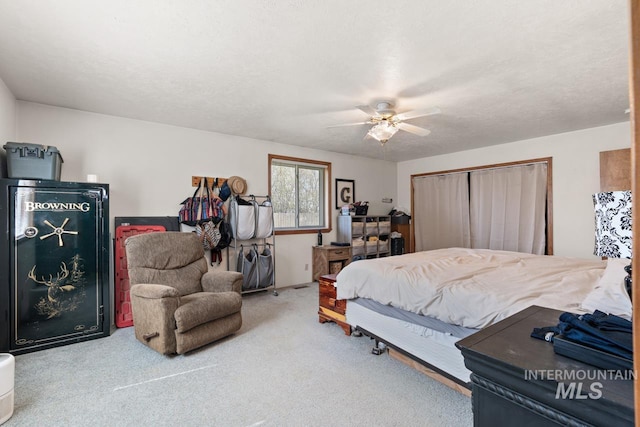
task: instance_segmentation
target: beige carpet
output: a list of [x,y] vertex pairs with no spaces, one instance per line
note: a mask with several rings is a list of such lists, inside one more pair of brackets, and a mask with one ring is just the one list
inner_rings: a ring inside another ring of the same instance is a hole
[[370,353],[373,341],[365,337],[347,337],[336,324],[319,324],[317,314],[317,282],[304,287],[281,289],[277,297],[268,292],[245,295],[243,307],[243,327],[236,335],[183,356],[165,357],[145,347],[134,339],[133,328],[118,329],[112,336],[16,357],[16,405],[14,415],[4,426],[342,426],[472,426],[471,400],[387,356],[375,356]]

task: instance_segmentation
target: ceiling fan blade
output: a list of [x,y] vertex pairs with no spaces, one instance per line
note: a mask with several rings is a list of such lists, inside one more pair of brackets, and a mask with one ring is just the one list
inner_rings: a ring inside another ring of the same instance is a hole
[[437,114],[441,113],[440,109],[436,107],[420,110],[415,110],[402,113],[396,115],[397,120],[406,120],[414,118]]
[[363,122],[351,123],[340,124],[328,126],[326,127],[329,128],[342,127],[351,126],[362,125],[371,124],[368,120],[367,122]]
[[373,116],[379,116],[378,112],[370,106],[368,105],[360,105],[355,107],[362,111],[368,115]]
[[421,136],[425,136],[431,133],[431,131],[427,129],[423,128],[413,125],[406,123],[402,122],[396,124],[396,127],[404,131],[417,135]]

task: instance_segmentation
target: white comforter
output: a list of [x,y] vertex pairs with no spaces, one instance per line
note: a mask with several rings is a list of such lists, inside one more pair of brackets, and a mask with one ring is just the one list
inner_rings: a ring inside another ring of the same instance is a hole
[[604,272],[606,261],[553,256],[543,256],[512,252],[477,249],[449,248],[444,249],[352,262],[338,274],[336,285],[338,299],[368,298],[409,311],[434,317],[445,322],[472,328],[482,328],[518,312],[532,304],[567,311],[578,311],[580,304],[597,283]]

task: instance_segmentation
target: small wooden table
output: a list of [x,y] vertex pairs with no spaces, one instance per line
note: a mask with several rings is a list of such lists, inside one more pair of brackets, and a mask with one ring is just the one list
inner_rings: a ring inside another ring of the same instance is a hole
[[556,354],[551,343],[529,337],[535,327],[553,326],[558,324],[560,311],[536,306],[532,306],[520,312],[457,342],[456,346],[461,350],[467,368],[471,370],[474,426],[554,426],[563,425],[632,426],[634,422],[633,379],[628,379],[629,371],[618,371],[627,375],[626,379],[615,376],[617,372],[609,372],[576,360]]
[[346,323],[346,300],[337,300],[335,284],[336,280],[336,274],[327,274],[319,277],[319,309],[318,314],[320,323],[330,322],[334,322],[342,328],[346,335],[351,335],[351,326]]
[[313,270],[312,281],[318,281],[320,276],[330,274],[337,274],[343,268],[350,263],[352,255],[351,248],[350,246],[343,246],[326,245],[322,246],[313,246]]

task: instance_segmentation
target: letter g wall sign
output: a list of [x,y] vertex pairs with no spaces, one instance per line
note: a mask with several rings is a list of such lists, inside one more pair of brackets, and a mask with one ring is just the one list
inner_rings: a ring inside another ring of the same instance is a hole
[[355,202],[355,180],[340,179],[336,179],[335,185],[336,201],[336,209],[340,209],[342,206],[351,204]]

